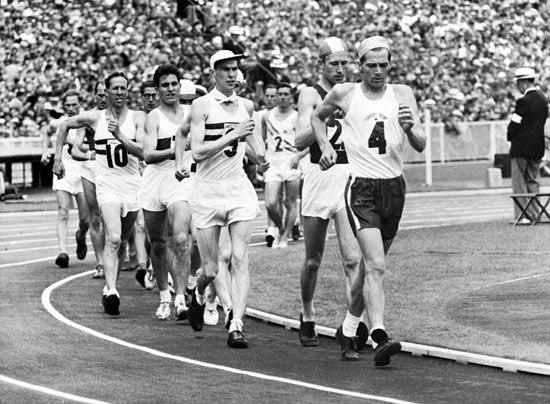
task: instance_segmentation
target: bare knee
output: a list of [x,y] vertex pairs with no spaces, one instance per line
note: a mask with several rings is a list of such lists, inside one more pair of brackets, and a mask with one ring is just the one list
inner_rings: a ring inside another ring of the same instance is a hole
[[107,234],[106,235],[106,241],[105,239],[106,244],[106,248],[108,248],[112,250],[112,251],[116,251],[120,248],[121,244],[121,236],[120,232],[115,232]]
[[367,260],[365,270],[367,277],[381,277],[385,274],[386,268],[386,263],[384,258],[376,258],[378,259],[373,259]]
[[181,233],[174,234],[172,238],[172,244],[174,249],[178,251],[184,251],[189,249],[189,240],[187,234],[183,232],[179,232]]
[[343,257],[343,264],[346,274],[350,274],[355,272],[359,266],[360,260],[361,262],[362,256],[359,254],[352,254],[354,255],[349,255],[345,257]]
[[90,224],[93,229],[97,231],[99,231],[100,228],[102,224],[102,220],[101,215],[99,211],[92,211],[94,212],[90,212]]
[[305,263],[304,270],[308,273],[312,274],[311,273],[315,274],[319,271],[321,260],[317,258],[308,258]]
[[159,257],[166,254],[167,249],[167,245],[165,241],[163,240],[154,240],[156,241],[151,241],[151,255],[156,256],[154,257]]
[[69,218],[69,211],[68,207],[63,206],[59,206],[58,211],[58,218],[59,220],[64,222],[68,222]]
[[272,211],[276,210],[280,207],[279,206],[280,201],[276,199],[274,200],[272,200],[266,201],[266,209]]
[[232,270],[239,271],[243,270],[245,269],[248,262],[248,257],[247,253],[240,251],[233,251],[231,258]]

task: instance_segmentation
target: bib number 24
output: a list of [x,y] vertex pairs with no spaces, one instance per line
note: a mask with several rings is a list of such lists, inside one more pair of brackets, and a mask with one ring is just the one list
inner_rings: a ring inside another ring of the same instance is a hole
[[368,140],[368,148],[378,148],[379,154],[386,154],[386,145],[387,145],[385,137],[385,127],[383,121],[377,121],[375,124],[373,129]]

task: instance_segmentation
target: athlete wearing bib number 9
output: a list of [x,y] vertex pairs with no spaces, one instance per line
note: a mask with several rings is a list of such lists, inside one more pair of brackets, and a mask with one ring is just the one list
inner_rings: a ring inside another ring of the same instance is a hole
[[412,147],[420,152],[425,148],[426,140],[420,128],[417,105],[410,86],[385,83],[391,66],[391,55],[388,41],[381,36],[366,38],[359,47],[359,64],[362,81],[358,83],[345,83],[337,85],[330,91],[319,108],[312,115],[312,127],[323,154],[319,162],[322,169],[328,169],[336,162],[337,154],[326,137],[326,119],[337,109],[343,110],[342,134],[350,166],[350,176],[346,190],[346,210],[361,249],[365,265],[360,267],[359,275],[355,277],[351,290],[351,305],[342,326],[343,338],[354,338],[353,330],[365,304],[375,348],[374,362],[377,367],[390,364],[390,357],[401,351],[401,344],[388,338],[384,325],[384,312],[385,300],[383,284],[386,267],[385,257],[396,234],[405,199],[405,185],[402,173],[403,169],[402,152],[404,143],[407,139]]

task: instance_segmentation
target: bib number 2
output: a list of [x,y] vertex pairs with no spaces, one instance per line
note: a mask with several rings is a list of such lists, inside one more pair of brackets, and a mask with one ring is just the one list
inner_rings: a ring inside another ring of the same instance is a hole
[[379,154],[386,154],[386,145],[387,145],[385,137],[385,127],[383,121],[377,121],[370,135],[368,142],[368,148],[378,148]]
[[128,163],[128,157],[127,150],[120,144],[116,145],[113,149],[110,144],[106,144],[106,153],[107,161],[109,168],[113,168],[116,164],[117,167],[125,167]]

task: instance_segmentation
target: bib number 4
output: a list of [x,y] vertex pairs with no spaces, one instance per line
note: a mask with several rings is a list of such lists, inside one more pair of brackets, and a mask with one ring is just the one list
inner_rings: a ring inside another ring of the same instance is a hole
[[377,121],[375,124],[373,129],[368,140],[368,148],[378,148],[379,154],[386,154],[386,147],[387,143],[385,137],[385,127],[383,121]]

